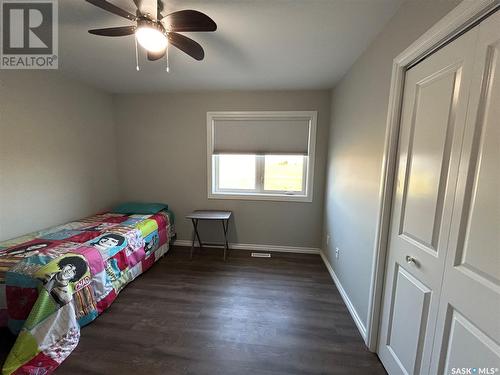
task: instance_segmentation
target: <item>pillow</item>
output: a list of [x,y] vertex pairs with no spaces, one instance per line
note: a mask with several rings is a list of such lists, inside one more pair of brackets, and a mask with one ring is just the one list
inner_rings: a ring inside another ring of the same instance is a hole
[[125,214],[155,214],[165,209],[168,209],[168,205],[160,203],[152,203],[130,202],[126,202],[115,207],[110,211],[114,213]]

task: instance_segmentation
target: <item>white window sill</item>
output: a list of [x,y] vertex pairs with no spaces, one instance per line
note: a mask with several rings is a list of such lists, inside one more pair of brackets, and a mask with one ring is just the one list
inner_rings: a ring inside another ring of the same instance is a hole
[[298,202],[312,202],[312,196],[300,195],[276,194],[249,193],[229,193],[213,192],[208,194],[208,199],[218,199],[241,200],[252,200],[259,201],[257,200],[268,201],[275,201]]

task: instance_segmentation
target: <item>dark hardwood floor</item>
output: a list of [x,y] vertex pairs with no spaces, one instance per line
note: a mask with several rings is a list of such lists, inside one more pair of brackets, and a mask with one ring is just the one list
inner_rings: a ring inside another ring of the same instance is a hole
[[227,261],[223,262],[221,249],[207,249],[190,260],[188,248],[174,248],[151,269],[126,288],[111,307],[93,323],[83,329],[80,344],[55,373],[59,375],[126,374],[337,374],[386,374],[377,357],[366,349],[354,324],[320,257],[316,255],[274,253],[272,258],[251,258],[248,251],[232,251]]

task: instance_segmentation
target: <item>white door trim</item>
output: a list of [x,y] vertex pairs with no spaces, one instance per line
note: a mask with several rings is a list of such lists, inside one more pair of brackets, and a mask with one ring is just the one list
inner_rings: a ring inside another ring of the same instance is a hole
[[500,0],[463,0],[460,4],[394,59],[393,63],[384,148],[379,196],[379,211],[373,257],[367,324],[366,344],[371,351],[377,352],[378,334],[385,268],[391,209],[400,122],[400,113],[404,83],[404,78],[406,69],[438,49],[459,35],[476,22],[500,7]]

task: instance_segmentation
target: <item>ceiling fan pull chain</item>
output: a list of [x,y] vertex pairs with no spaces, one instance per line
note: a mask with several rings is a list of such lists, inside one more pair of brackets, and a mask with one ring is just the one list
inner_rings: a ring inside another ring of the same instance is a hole
[[167,45],[166,52],[166,72],[168,73],[170,72],[169,61],[169,45]]
[[136,70],[139,71],[140,71],[139,63],[138,52],[137,38],[134,35],[135,45],[135,49],[136,65]]

